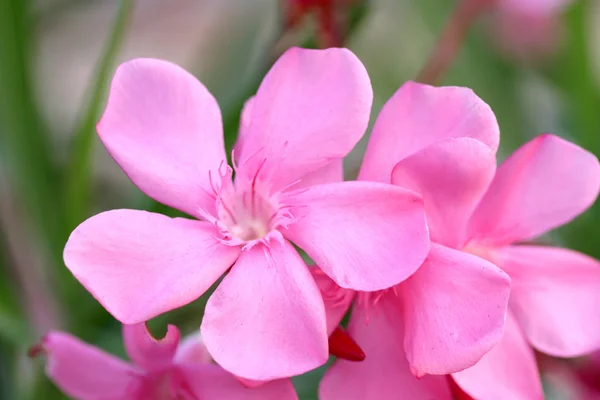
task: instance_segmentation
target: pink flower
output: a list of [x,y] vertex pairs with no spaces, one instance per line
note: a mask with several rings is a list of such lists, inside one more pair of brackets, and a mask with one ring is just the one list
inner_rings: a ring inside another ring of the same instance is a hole
[[487,398],[493,394],[502,398],[542,398],[541,385],[531,346],[541,352],[558,357],[576,357],[600,348],[600,262],[583,254],[565,249],[517,243],[527,241],[568,222],[591,206],[597,197],[600,186],[600,165],[594,155],[558,137],[546,134],[539,136],[519,149],[501,165],[470,221],[470,233],[472,238],[469,249],[499,266],[512,277],[512,286],[509,310],[503,340],[474,367],[453,375],[458,384],[474,398]]
[[[595,156],[576,146],[552,135],[543,135],[524,145],[496,170],[494,153],[498,145],[498,128],[491,110],[469,90],[461,88],[436,88],[407,82],[385,106],[376,124],[360,174],[361,179],[387,180],[423,194],[432,242],[431,254],[414,275],[391,290],[374,294],[362,293],[353,295],[321,275],[319,282],[324,291],[329,324],[337,324],[352,298],[356,298],[348,330],[367,355],[365,361],[358,363],[339,361],[327,372],[320,389],[323,399],[394,399],[399,390],[415,399],[451,399],[450,389],[445,377],[427,376],[419,380],[410,375],[450,373],[462,389],[474,398],[493,399],[521,398],[536,399],[542,396],[538,373],[529,343],[540,350],[559,357],[582,354],[600,346],[600,266],[596,260],[569,250],[514,244],[532,239],[571,220],[595,201],[600,185],[600,167]],[[512,283],[509,309],[503,331],[509,282],[496,265],[510,275]],[[344,387],[343,382],[354,382],[350,387]]]
[[297,398],[294,388],[289,380],[274,381],[253,389],[246,388],[232,375],[217,365],[211,363],[203,344],[198,335],[191,336],[180,343],[180,332],[175,326],[169,325],[166,336],[160,340],[153,338],[143,323],[132,325],[123,325],[123,335],[125,348],[132,363],[126,362],[63,332],[51,332],[33,350],[35,354],[42,352],[48,356],[46,371],[49,378],[66,394],[74,399],[85,400],[220,400],[224,399],[241,400],[267,399],[280,400],[293,400]]
[[161,60],[139,59],[122,64],[115,74],[106,110],[97,128],[104,145],[130,178],[145,194],[201,220],[173,218],[137,210],[115,210],[101,213],[82,223],[72,234],[63,253],[67,267],[110,313],[123,323],[138,323],[197,299],[231,267],[208,302],[201,329],[209,351],[220,365],[238,376],[252,380],[268,380],[300,374],[325,363],[328,353],[323,300],[303,260],[288,240],[305,250],[338,285],[360,290],[379,290],[395,285],[412,274],[427,255],[429,243],[421,197],[411,192],[394,186],[367,182],[335,182],[341,180],[341,160],[362,136],[368,124],[372,91],[367,73],[358,59],[346,49],[313,50],[291,49],[278,60],[243,113],[240,139],[235,150],[235,182],[225,160],[221,119],[217,103],[202,84],[181,68]]
[[501,50],[510,56],[520,61],[529,61],[547,58],[555,53],[563,38],[563,27],[559,16],[573,0],[496,0],[496,5],[491,23],[496,41]]

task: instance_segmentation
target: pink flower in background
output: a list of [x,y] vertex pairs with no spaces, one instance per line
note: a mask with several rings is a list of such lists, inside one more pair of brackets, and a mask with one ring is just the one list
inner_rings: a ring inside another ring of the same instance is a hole
[[[490,109],[469,90],[458,88],[435,88],[408,82],[386,105],[376,123],[360,174],[360,179],[389,180],[423,195],[433,246],[427,261],[407,280],[389,291],[353,295],[321,275],[320,286],[324,292],[329,324],[338,324],[352,298],[356,299],[348,329],[367,356],[361,364],[338,360],[328,372],[320,388],[323,399],[393,399],[400,390],[416,399],[451,399],[446,377],[427,376],[419,380],[410,375],[453,373],[452,377],[464,391],[477,399],[537,399],[543,395],[530,343],[539,350],[557,356],[577,356],[600,347],[600,263],[586,256],[566,249],[512,244],[529,240],[571,220],[595,201],[600,185],[600,168],[596,157],[577,146],[551,135],[543,135],[524,145],[496,170],[494,156],[498,143],[498,129]],[[509,309],[502,334],[508,289],[507,281],[495,265],[510,275],[512,283]]]
[[563,32],[560,15],[567,6],[571,4],[573,0],[496,0],[493,12],[493,21],[494,36],[501,50],[511,56],[519,60],[524,61],[547,57],[555,52],[561,41]]
[[339,287],[324,274],[316,272],[317,281],[324,294],[329,328],[336,326],[353,299],[355,303],[347,330],[366,354],[365,361],[358,363],[338,360],[327,373],[320,387],[321,399],[396,399],[399,392],[412,399],[451,399],[447,377],[424,374],[445,375],[472,366],[501,339],[511,283],[507,275],[490,262],[465,251],[467,221],[493,177],[499,132],[495,117],[489,107],[468,89],[451,87],[437,88],[408,82],[385,105],[376,122],[359,177],[363,180],[390,182],[394,171],[395,183],[410,183],[410,189],[423,193],[427,218],[433,243],[428,259],[409,279],[390,289],[376,292],[353,292]]
[[209,351],[220,365],[238,376],[252,380],[269,380],[303,373],[325,363],[328,353],[323,300],[304,262],[288,239],[306,251],[338,285],[358,290],[380,290],[395,285],[410,276],[424,260],[430,246],[421,197],[402,188],[372,182],[322,183],[341,180],[341,159],[351,150],[367,128],[373,92],[366,71],[358,59],[347,49],[331,49],[322,51],[291,49],[276,62],[242,115],[241,138],[235,149],[235,181],[232,170],[226,163],[221,118],[217,103],[202,84],[184,70],[163,60],[139,59],[122,64],[115,74],[105,113],[97,127],[100,137],[113,158],[143,192],[160,202],[200,219],[169,218],[163,215],[134,210],[115,210],[101,213],[83,222],[71,235],[64,251],[65,263],[77,279],[122,323],[138,323],[197,299],[231,267],[208,302],[201,330]]
[[147,400],[151,399],[206,400],[260,400],[266,399],[281,400],[293,400],[297,398],[294,388],[289,380],[274,381],[253,389],[246,388],[232,375],[219,366],[211,363],[201,341],[197,335],[192,336],[181,343],[178,329],[174,326],[169,326],[166,336],[160,340],[153,338],[143,323],[132,325],[123,325],[123,333],[125,348],[132,363],[126,362],[63,332],[51,332],[33,350],[36,355],[41,352],[47,355],[46,374],[66,395],[79,400]]

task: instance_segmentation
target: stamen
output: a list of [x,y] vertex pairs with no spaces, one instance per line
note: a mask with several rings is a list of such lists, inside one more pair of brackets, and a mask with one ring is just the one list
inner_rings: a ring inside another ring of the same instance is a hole
[[255,194],[256,190],[255,189],[256,181],[262,169],[266,162],[266,159],[263,159],[255,173],[254,177],[252,178],[251,185],[251,214],[254,218],[255,214]]
[[233,169],[236,173],[237,175],[238,167],[236,163],[235,154],[235,149],[232,149],[231,153],[231,157]]
[[234,224],[238,224],[238,223],[234,215],[231,210],[227,206],[221,197],[219,199],[220,204],[225,210],[233,222]]
[[199,206],[196,210],[200,217],[205,219],[206,221],[211,223],[217,226],[217,219],[210,213],[204,209],[200,207]]
[[217,196],[219,195],[219,194],[214,184],[212,176],[212,172],[210,169],[208,172],[209,179],[209,183],[216,197]]

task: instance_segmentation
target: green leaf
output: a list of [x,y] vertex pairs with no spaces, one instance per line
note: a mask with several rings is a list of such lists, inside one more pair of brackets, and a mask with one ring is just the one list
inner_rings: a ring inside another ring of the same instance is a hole
[[75,131],[71,151],[71,156],[66,178],[66,196],[65,200],[68,232],[72,229],[86,217],[91,183],[91,162],[97,122],[104,102],[110,75],[113,71],[115,62],[132,10],[132,0],[121,0],[114,23],[103,54],[97,67],[93,83],[88,87],[89,99],[83,110],[82,117]]
[[0,148],[3,165],[7,167],[9,180],[17,192],[18,197],[41,234],[49,245],[55,263],[61,263],[61,240],[60,231],[61,215],[55,188],[58,177],[52,154],[48,131],[37,109],[30,78],[32,39],[31,19],[29,1],[25,0],[0,0],[0,86]]

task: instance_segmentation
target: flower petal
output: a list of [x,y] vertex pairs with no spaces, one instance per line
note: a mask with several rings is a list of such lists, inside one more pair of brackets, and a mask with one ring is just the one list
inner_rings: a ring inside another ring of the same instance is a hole
[[232,375],[217,365],[189,364],[183,364],[178,367],[182,373],[194,394],[200,399],[205,400],[297,400],[297,396],[293,386],[289,379],[284,379],[272,381],[255,388],[248,388],[243,385]]
[[526,2],[515,0],[504,0],[496,4],[500,12],[507,13],[513,13],[519,15],[527,15],[536,16],[542,18],[550,18],[559,14],[564,9],[574,1],[570,0],[530,0]]
[[526,337],[534,347],[543,352],[558,357],[575,357],[600,349],[600,262],[583,254],[566,249],[531,246],[508,246],[497,253],[502,261],[500,265],[513,279],[510,307]]
[[303,176],[297,184],[293,186],[294,190],[320,184],[342,182],[344,173],[343,168],[343,159],[336,159],[331,161],[323,167],[307,174]]
[[530,239],[570,221],[594,203],[600,189],[600,165],[596,156],[579,147],[556,136],[546,134],[537,137],[520,148],[500,166],[490,188],[475,212],[471,224],[472,236],[482,243],[489,245],[503,245]]
[[135,184],[145,193],[156,200],[194,216],[199,216],[197,209],[201,208],[211,212],[215,212],[215,199],[209,181],[209,170],[216,170],[225,159],[221,115],[217,102],[204,86],[191,74],[179,67],[166,61],[153,59],[136,59],[121,64],[114,75],[106,110],[97,127],[100,137],[110,154]]
[[[292,187],[297,189],[323,183],[330,183],[343,181],[343,159],[339,158],[331,161],[323,167],[309,173],[301,177],[299,182]],[[253,96],[246,101],[243,108],[241,116],[239,133],[235,145],[234,155],[236,163],[240,164],[240,155],[245,154],[244,147],[247,142],[255,96]]]
[[406,329],[404,343],[410,365],[418,372],[440,375],[458,371],[473,365],[501,339],[510,290],[510,279],[506,274],[492,263],[473,255],[432,243],[431,250],[427,259],[414,275],[401,285],[404,300]]
[[477,399],[495,400],[516,399],[522,399],[539,400],[543,399],[542,386],[533,351],[526,342],[513,316],[508,312],[504,333],[502,340],[475,365],[465,370],[452,374],[453,378],[460,387],[471,396]]
[[461,248],[467,239],[467,223],[472,213],[483,196],[494,176],[496,168],[495,152],[478,140],[467,138],[451,138],[436,143],[406,158],[395,166],[392,175],[392,183],[411,190],[422,195],[432,240],[450,247]]
[[287,241],[270,243],[268,248],[262,245],[256,246],[242,254],[237,262],[208,301],[201,329],[206,346],[216,362],[232,373],[246,379],[262,381],[297,375],[320,366],[327,361],[328,351],[324,306],[317,287],[307,268],[297,252]]
[[338,326],[349,309],[351,304],[355,297],[355,292],[351,290],[340,287],[319,268],[313,265],[310,270],[315,281],[321,293],[324,302],[327,322],[327,332],[330,336]]
[[148,372],[160,370],[171,365],[180,340],[180,334],[178,328],[173,325],[169,325],[165,337],[161,339],[154,338],[148,330],[145,323],[138,323],[140,324],[123,325],[123,338],[126,351],[130,359],[140,368]]
[[239,151],[240,167],[253,176],[264,158],[267,162],[262,170],[269,174],[274,190],[284,187],[311,172],[320,169],[334,159],[340,159],[346,156],[364,134],[368,124],[373,96],[369,78],[365,68],[355,55],[347,49],[335,48],[323,50],[312,50],[293,48],[282,55],[265,78],[252,102],[250,125]]
[[366,152],[358,179],[389,182],[393,168],[400,161],[412,154],[440,140],[453,137],[471,137],[480,141],[496,152],[499,142],[499,128],[495,117],[489,106],[484,102],[470,89],[458,87],[435,87],[408,81],[385,104],[376,121]]
[[229,267],[239,255],[239,248],[224,245],[217,240],[214,226],[209,223],[179,218],[172,219],[163,215],[134,210],[113,210],[96,215],[85,221],[74,230],[67,243],[64,252],[65,263],[72,273],[115,318],[124,323],[131,324],[142,322],[162,313],[190,303],[204,293]]
[[418,379],[411,373],[402,345],[403,329],[400,303],[398,298],[391,293],[383,295],[371,310],[360,305],[354,307],[347,330],[364,351],[367,358],[360,362],[337,360],[326,373],[319,387],[319,399],[324,400],[396,400],[400,398],[413,399],[433,399],[440,400],[451,399],[450,390],[445,377],[429,375]]
[[319,267],[341,287],[357,290],[372,291],[388,288],[404,280],[418,268],[425,258],[429,249],[429,242],[422,200],[417,194],[395,186],[372,182],[343,182],[316,186],[287,194],[283,200],[285,204],[292,206],[292,211],[299,219],[283,232],[285,236],[306,251]]
[[196,333],[185,336],[180,344],[174,357],[174,362],[179,364],[184,363],[193,363],[210,364],[212,361],[212,357],[206,348],[206,347],[199,331]]
[[49,378],[66,394],[70,397],[85,400],[119,400],[127,398],[135,389],[139,373],[135,368],[126,362],[80,340],[66,333],[58,332],[51,332],[45,336],[41,344],[42,350],[46,352],[47,358],[46,372]]

